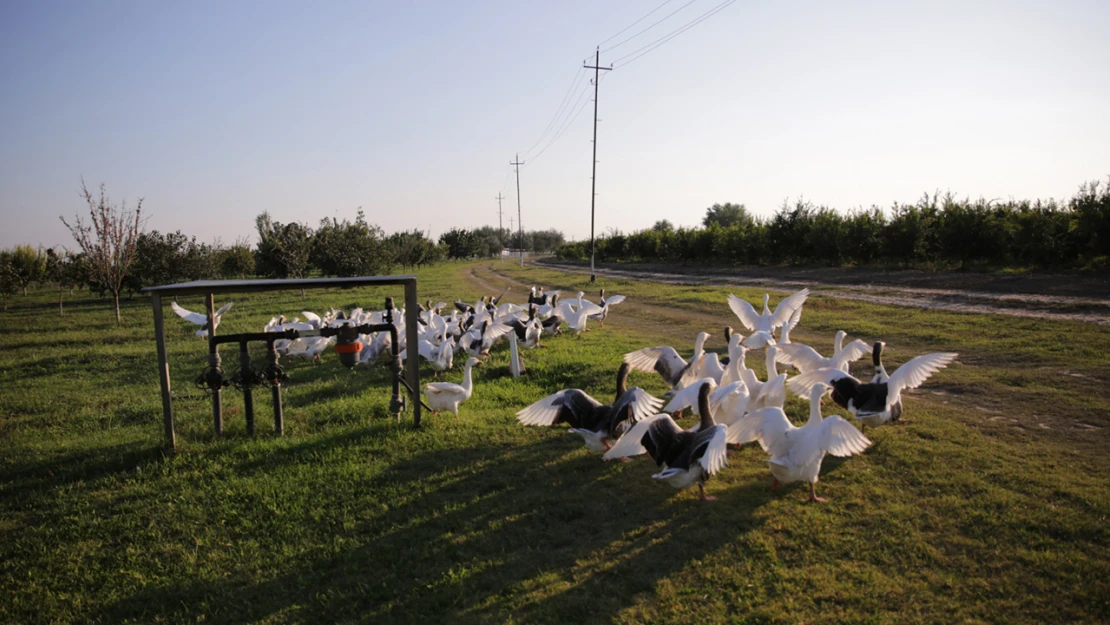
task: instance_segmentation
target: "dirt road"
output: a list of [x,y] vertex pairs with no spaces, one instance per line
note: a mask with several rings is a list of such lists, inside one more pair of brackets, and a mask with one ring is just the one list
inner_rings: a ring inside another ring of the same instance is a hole
[[[1077,276],[1069,274],[1031,278],[1026,276],[991,276],[984,274],[931,274],[924,272],[847,271],[822,269],[789,271],[785,269],[726,271],[651,265],[633,265],[616,268],[598,268],[596,273],[605,277],[654,281],[674,284],[760,286],[781,290],[820,289],[821,296],[900,306],[977,313],[989,313],[1034,318],[1067,320],[1110,325],[1110,276]],[[589,267],[558,262],[551,259],[537,259],[534,263],[538,266],[567,272],[589,274]],[[980,288],[959,288],[973,283]],[[931,286],[908,286],[907,284],[927,284]],[[848,282],[853,278],[867,281]]]

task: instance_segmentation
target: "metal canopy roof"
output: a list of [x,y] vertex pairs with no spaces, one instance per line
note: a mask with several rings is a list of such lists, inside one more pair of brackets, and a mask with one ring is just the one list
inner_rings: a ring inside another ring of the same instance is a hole
[[266,279],[244,280],[202,280],[143,288],[142,292],[174,296],[178,295],[236,293],[280,290],[285,289],[295,290],[315,288],[349,288],[363,286],[377,286],[400,285],[416,281],[416,276],[409,274],[402,275],[337,278]]

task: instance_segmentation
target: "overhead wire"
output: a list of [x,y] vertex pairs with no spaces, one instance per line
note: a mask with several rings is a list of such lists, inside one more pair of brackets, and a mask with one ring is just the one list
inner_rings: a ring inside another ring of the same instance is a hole
[[658,5],[654,9],[631,24],[603,41],[599,42],[598,46],[605,44],[633,27],[666,5],[674,0],[665,0],[662,4]]
[[603,50],[601,50],[602,53],[610,51],[619,47],[645,33],[697,1],[698,0],[691,0],[659,20],[653,23],[646,28],[612,46],[610,46]]
[[[619,62],[622,67],[647,54],[714,15],[735,2],[737,0],[726,0],[692,21],[664,36],[650,43],[611,62],[612,66],[616,67]],[[622,63],[625,59],[630,59]]]
[[557,121],[562,115],[571,95],[579,85],[584,75],[584,68],[580,67],[563,97],[555,113],[541,134],[534,143],[526,150],[521,153],[526,155],[530,152],[544,140],[555,125]]
[[528,161],[528,164],[534,163],[545,151],[555,144],[573,123],[585,108],[590,99],[584,97],[589,91],[589,87],[592,83],[592,80],[581,92],[570,110],[577,108],[573,115],[568,117],[559,130],[543,148]]

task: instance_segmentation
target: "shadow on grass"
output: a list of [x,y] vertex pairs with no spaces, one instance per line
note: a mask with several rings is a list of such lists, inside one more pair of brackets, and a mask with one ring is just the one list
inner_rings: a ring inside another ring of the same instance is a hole
[[78,482],[91,482],[117,474],[130,472],[160,463],[164,460],[165,454],[161,448],[137,443],[93,448],[27,465],[15,471],[0,473],[0,494],[4,497],[17,497],[28,494],[43,493],[61,486]]
[[[772,497],[761,484],[715,492],[722,500],[707,504],[649,478],[656,469],[648,459],[612,466],[582,452],[580,442],[554,437],[526,445],[489,444],[424,453],[392,465],[358,491],[363,521],[344,534],[345,542],[329,542],[336,525],[320,522],[315,543],[344,545],[326,553],[292,557],[280,564],[281,574],[258,582],[249,571],[227,571],[227,578],[189,581],[148,588],[108,606],[98,615],[103,621],[196,620],[231,622],[277,619],[287,622],[481,622],[496,621],[593,623],[607,621],[660,583],[758,525],[753,513]],[[263,470],[274,463],[304,461],[329,447],[354,446],[374,432],[364,431],[303,444],[268,458],[239,467],[244,471]]]

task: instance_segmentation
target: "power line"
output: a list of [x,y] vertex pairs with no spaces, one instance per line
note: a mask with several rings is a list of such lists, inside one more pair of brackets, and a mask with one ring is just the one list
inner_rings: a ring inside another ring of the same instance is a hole
[[659,5],[647,14],[643,16],[628,26],[603,41],[599,42],[598,46],[604,44],[618,36],[653,14],[661,8],[674,0],[666,0],[661,4]]
[[626,65],[657,48],[686,31],[719,12],[737,0],[726,0],[685,25],[658,39],[628,54],[613,61],[614,66],[624,60],[633,57],[620,65]]
[[608,52],[632,40],[650,30],[697,1],[698,0],[691,0],[666,16],[655,22],[646,28],[629,37],[614,45],[600,52]]
[[590,101],[587,99],[583,99],[588,92],[591,83],[587,83],[576,100],[574,106],[578,107],[575,113],[566,119],[560,129],[544,147],[536,154],[529,159],[529,163],[533,163],[536,160],[549,148],[556,143],[577,118],[585,108],[585,105]]
[[579,67],[568,89],[564,95],[555,113],[535,143],[524,152],[526,156],[530,152],[546,137],[562,114],[567,104],[569,103],[571,95],[580,83],[584,74],[583,68]]

